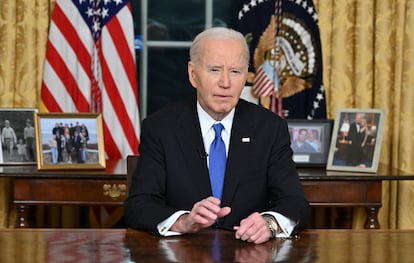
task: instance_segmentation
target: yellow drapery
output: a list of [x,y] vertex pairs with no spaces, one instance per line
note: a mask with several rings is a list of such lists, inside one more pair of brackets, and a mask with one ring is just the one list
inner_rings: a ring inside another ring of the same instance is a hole
[[[414,0],[376,0],[372,1],[322,0],[315,0],[315,6],[318,11],[322,45],[324,73],[324,83],[326,88],[328,116],[335,119],[337,108],[382,108],[386,110],[386,121],[380,160],[380,169],[389,172],[398,172],[408,174],[414,174],[413,154],[414,150],[414,144],[411,139],[414,131],[412,125],[414,118],[412,114],[414,107],[414,78],[412,74],[414,67],[414,36],[413,32],[414,24]],[[379,220],[382,228],[414,228],[414,213],[412,212],[414,192],[414,183],[407,181],[398,183],[394,182],[383,182],[383,206],[380,211]],[[364,211],[356,211],[353,224],[353,228],[362,228],[365,220]]]
[[[411,34],[414,27],[414,0],[385,0],[363,1],[339,0],[314,0],[315,6],[318,12],[323,54],[324,82],[326,89],[328,117],[335,118],[337,108],[384,108],[387,112],[385,129],[380,160],[380,170],[410,174],[414,173],[413,153],[414,145],[412,139],[414,118],[412,114],[414,105],[414,78],[411,73],[414,72],[414,34]],[[0,8],[0,107],[38,107],[49,20],[54,0],[1,0]],[[385,182],[383,186],[383,206],[380,212],[379,219],[382,228],[414,228],[414,215],[412,211],[414,196],[414,182]],[[0,227],[12,227],[15,213],[10,202],[10,180],[2,178],[0,182]],[[357,209],[354,218],[353,228],[363,228],[365,213]]]
[[[51,5],[51,1],[45,0],[26,1],[24,0],[6,0],[0,2],[0,107],[17,108],[26,107],[37,108],[38,94],[42,76],[42,72],[45,53],[45,45],[47,38],[47,32],[49,21]],[[10,201],[11,188],[10,179],[0,178],[0,227],[13,227],[15,212]]]

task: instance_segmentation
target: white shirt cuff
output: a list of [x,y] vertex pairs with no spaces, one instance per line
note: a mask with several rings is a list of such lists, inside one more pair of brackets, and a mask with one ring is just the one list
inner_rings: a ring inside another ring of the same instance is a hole
[[158,224],[157,227],[160,234],[160,235],[165,236],[170,236],[181,235],[182,233],[172,231],[168,231],[177,220],[180,216],[184,214],[189,213],[189,211],[187,211],[181,210],[176,212],[165,220]]
[[281,233],[279,233],[275,236],[278,238],[286,238],[290,237],[291,234],[296,225],[296,223],[288,218],[279,213],[270,211],[266,211],[266,212],[261,213],[261,215],[265,215],[265,214],[273,216],[276,220],[281,229]]

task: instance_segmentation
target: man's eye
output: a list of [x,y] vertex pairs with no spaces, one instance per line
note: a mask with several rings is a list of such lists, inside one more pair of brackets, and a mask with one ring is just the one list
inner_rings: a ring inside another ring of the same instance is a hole
[[220,70],[217,68],[211,68],[210,71],[213,72],[217,72]]
[[231,73],[234,74],[240,74],[241,73],[240,70],[232,70]]

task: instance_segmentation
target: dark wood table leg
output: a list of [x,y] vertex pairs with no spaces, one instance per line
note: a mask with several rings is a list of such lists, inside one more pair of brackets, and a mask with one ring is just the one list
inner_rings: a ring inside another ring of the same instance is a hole
[[379,207],[367,207],[366,210],[367,217],[366,219],[365,226],[364,224],[365,229],[379,229],[380,227],[379,220],[378,222],[378,217]]
[[17,205],[17,214],[15,224],[15,228],[30,228],[28,219],[29,211],[29,207],[28,207],[24,205]]

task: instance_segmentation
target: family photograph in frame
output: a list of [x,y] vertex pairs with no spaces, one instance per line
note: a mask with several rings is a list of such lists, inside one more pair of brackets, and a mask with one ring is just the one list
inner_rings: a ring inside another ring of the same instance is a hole
[[0,165],[32,165],[36,164],[36,141],[34,123],[34,116],[38,109],[30,108],[0,108]]
[[287,119],[288,127],[291,140],[291,146],[293,153],[293,159],[298,167],[325,167],[327,162],[333,121],[331,120],[316,120],[294,119]]
[[331,142],[328,161],[327,170],[366,172],[375,173],[378,168],[385,115],[385,111],[381,109],[339,109],[335,120],[334,129]]
[[104,146],[103,139],[102,116],[96,113],[37,113],[35,116],[35,122],[37,142],[37,165],[39,170],[72,169],[101,169],[105,168]]

